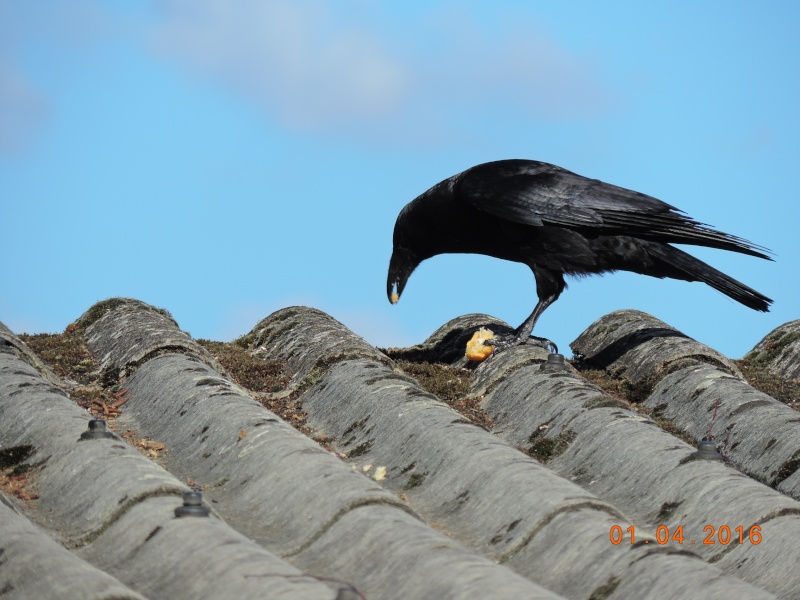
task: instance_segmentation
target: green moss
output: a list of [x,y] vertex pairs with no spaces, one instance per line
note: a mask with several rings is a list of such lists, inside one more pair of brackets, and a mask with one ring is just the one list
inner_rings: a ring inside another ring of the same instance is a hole
[[671,519],[676,510],[681,506],[682,502],[667,502],[663,503],[659,512],[655,520],[660,523],[663,523]]
[[125,305],[129,305],[141,307],[156,312],[169,319],[174,325],[179,326],[170,313],[164,309],[151,306],[141,301],[125,298],[110,298],[96,303],[82,316],[74,323],[79,327],[85,329],[89,327],[109,312]]
[[350,425],[342,434],[342,438],[348,435],[357,429],[363,430],[364,426],[368,420],[368,417],[355,422]]
[[[35,449],[32,445],[21,445],[8,448],[0,449],[0,470],[15,468],[26,460],[34,453]],[[19,475],[15,471],[12,475]]]
[[209,351],[222,365],[239,385],[251,391],[273,393],[285,389],[288,385],[290,379],[285,361],[271,360],[263,360],[252,355],[243,348],[235,344],[218,342],[202,339],[198,339],[198,343]]
[[750,361],[749,356],[744,359],[735,362],[750,385],[773,398],[796,408],[800,402],[800,381],[787,379],[769,372],[766,367],[771,361]]
[[297,324],[296,322],[291,322],[283,323],[279,327],[277,322],[271,323],[272,327],[261,331],[258,341],[256,342],[258,346],[266,346],[274,339],[282,337],[293,329],[294,329]]
[[423,362],[413,362],[409,360],[397,360],[396,363],[405,373],[413,378],[423,390],[434,395],[465,416],[470,422],[478,425],[488,430],[493,426],[493,421],[480,406],[480,398],[468,395],[471,389],[470,374],[468,370],[455,367],[447,364]]
[[800,331],[792,331],[784,333],[770,336],[763,342],[764,350],[755,350],[747,354],[743,359],[756,369],[766,369],[773,360],[778,357],[787,346],[800,339]]
[[611,596],[620,584],[620,579],[612,576],[606,583],[600,586],[593,591],[588,600],[605,600]]
[[427,479],[428,473],[415,473],[410,476],[404,488],[406,490],[410,490],[419,486]]
[[632,389],[630,384],[626,379],[612,377],[608,372],[604,370],[585,368],[579,363],[574,366],[579,369],[581,377],[600,388],[604,392],[613,397],[628,402]]
[[77,325],[85,329],[103,317],[108,312],[127,303],[128,301],[122,298],[111,298],[96,303],[82,316],[76,321]]
[[303,379],[299,381],[294,390],[300,395],[320,381],[329,369],[329,366],[325,365],[326,366],[315,366]]
[[797,471],[800,467],[800,451],[796,451],[790,459],[782,464],[772,475],[772,485],[777,486]]
[[23,334],[19,336],[39,357],[46,364],[61,378],[75,381],[80,384],[87,385],[95,381],[100,364],[88,349],[82,335],[82,331],[70,326],[63,334],[39,334],[31,335]]
[[543,463],[546,463],[566,451],[569,446],[576,438],[577,434],[571,430],[567,430],[555,436],[545,437],[546,429],[540,429],[533,432],[529,438],[531,444],[527,450],[529,455]]
[[369,440],[357,446],[347,454],[349,458],[355,458],[363,455],[369,452],[373,444],[373,440]]

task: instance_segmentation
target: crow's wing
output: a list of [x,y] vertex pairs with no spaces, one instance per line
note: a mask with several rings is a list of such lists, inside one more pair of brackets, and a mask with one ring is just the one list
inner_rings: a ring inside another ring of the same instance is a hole
[[475,166],[458,176],[456,191],[461,200],[480,210],[505,220],[533,226],[551,225],[583,229],[596,229],[598,233],[631,235],[667,242],[695,244],[721,248],[768,258],[761,251],[767,250],[743,239],[717,231],[686,216],[677,208],[650,196],[592,179],[586,178],[551,164],[526,160],[505,160]]
[[571,227],[602,227],[618,229],[621,225],[637,229],[659,223],[664,219],[676,219],[680,222],[690,221],[674,207],[649,196],[581,176],[551,164],[524,160],[507,160],[479,165],[462,173],[459,189],[461,198],[478,209],[510,221],[536,226],[547,224]]

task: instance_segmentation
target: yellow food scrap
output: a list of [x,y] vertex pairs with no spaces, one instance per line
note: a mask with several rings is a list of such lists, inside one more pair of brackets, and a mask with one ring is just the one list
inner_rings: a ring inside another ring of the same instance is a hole
[[391,295],[390,301],[392,304],[396,304],[397,303],[399,299],[399,295],[395,292],[392,292]]
[[382,481],[386,476],[387,468],[384,466],[378,466],[373,477],[375,481]]
[[466,353],[466,357],[470,360],[477,361],[481,361],[491,355],[494,349],[493,346],[484,344],[485,340],[494,339],[493,332],[485,328],[480,328],[472,337],[467,344]]

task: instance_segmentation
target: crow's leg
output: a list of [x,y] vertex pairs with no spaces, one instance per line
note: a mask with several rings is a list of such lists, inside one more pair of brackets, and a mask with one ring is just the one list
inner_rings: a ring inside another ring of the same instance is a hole
[[557,300],[566,285],[562,273],[557,273],[537,267],[532,267],[537,283],[538,302],[530,316],[511,334],[498,336],[491,340],[486,340],[488,344],[495,346],[495,352],[499,351],[531,341],[535,344],[554,353],[558,352],[557,345],[547,339],[531,335],[537,320],[547,307]]

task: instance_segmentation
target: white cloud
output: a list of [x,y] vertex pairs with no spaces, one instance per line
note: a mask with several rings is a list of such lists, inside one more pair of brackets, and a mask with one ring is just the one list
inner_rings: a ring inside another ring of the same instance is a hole
[[453,137],[458,117],[485,116],[487,109],[525,119],[589,118],[606,113],[619,102],[614,92],[602,82],[591,59],[569,52],[528,19],[509,21],[493,33],[462,12],[427,12],[427,19],[400,25],[382,17],[380,4],[330,2],[325,0],[245,0],[233,3],[222,0],[159,0],[162,21],[154,33],[155,46],[161,55],[182,61],[198,72],[245,92],[281,123],[297,129],[411,137]]
[[24,2],[0,2],[0,154],[16,154],[27,149],[45,128],[53,113],[53,107],[46,94],[26,69],[24,57],[35,55],[53,65],[63,66],[66,58],[75,52],[95,50],[97,41],[111,38],[122,30],[122,24],[101,4],[95,0],[53,0],[44,4]]
[[[438,3],[401,22],[392,19],[382,3],[372,1],[286,0],[152,0],[153,11],[149,17],[129,15],[98,0],[53,0],[44,11],[24,3],[0,3],[0,152],[21,148],[47,120],[48,101],[22,66],[25,53],[44,51],[56,64],[79,51],[98,51],[104,42],[122,39],[142,47],[148,44],[160,57],[179,63],[210,80],[241,92],[281,125],[296,130],[416,146],[458,142],[475,134],[471,122],[493,128],[497,122],[594,118],[616,108],[619,100],[614,91],[602,81],[601,70],[589,57],[571,52],[535,23],[532,16],[498,12],[491,27],[464,8],[437,9]],[[145,19],[153,25],[144,29]]]
[[510,111],[523,117],[543,119],[571,119],[598,116],[616,108],[620,101],[618,94],[597,75],[602,70],[591,58],[571,52],[561,45],[529,16],[515,14],[515,21],[508,15],[492,30],[477,23],[467,14],[448,12],[429,24],[428,37],[435,39],[440,50],[435,60],[425,62],[420,56],[417,61],[424,68],[426,87],[451,105],[466,104],[473,108],[490,105],[499,111]]
[[9,155],[25,150],[47,121],[49,114],[48,105],[44,97],[34,84],[26,78],[24,74],[17,70],[10,64],[0,59],[0,153]]
[[180,59],[197,71],[229,84],[252,95],[286,124],[303,129],[314,129],[384,118],[393,113],[401,103],[408,87],[408,77],[401,63],[393,58],[370,31],[353,27],[337,21],[325,3],[312,0],[275,0],[267,2],[252,0],[233,3],[220,0],[164,0],[159,4],[163,10],[163,22],[154,33],[155,46],[162,54]]

